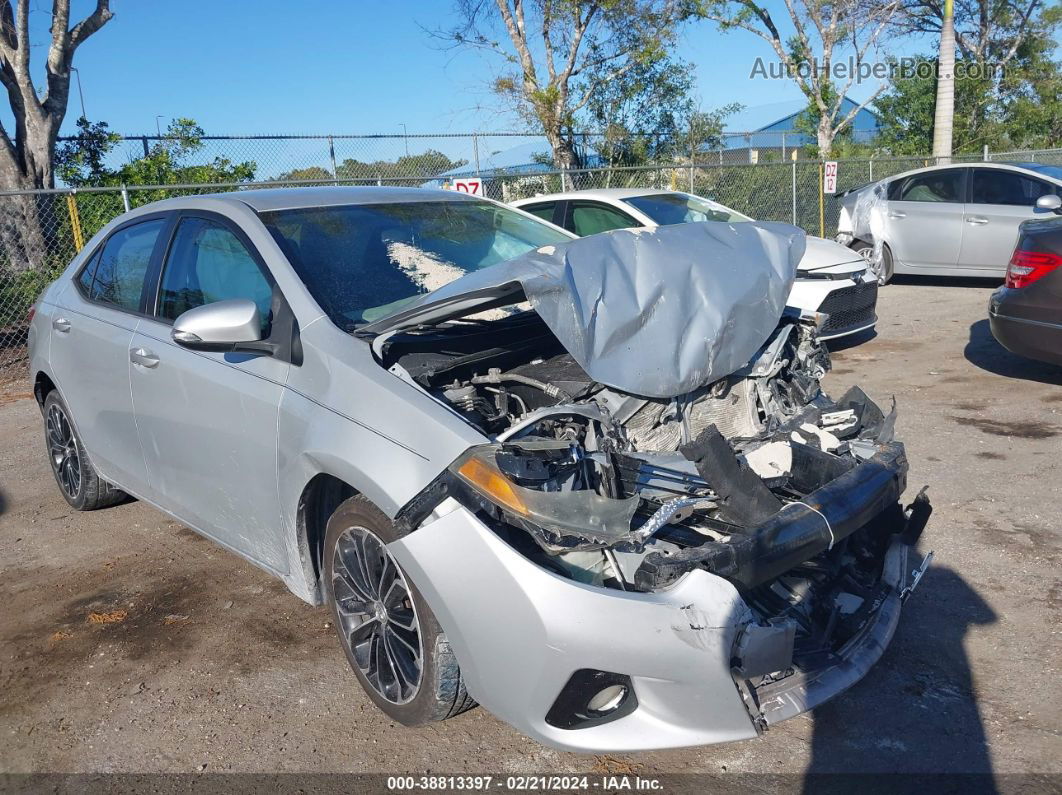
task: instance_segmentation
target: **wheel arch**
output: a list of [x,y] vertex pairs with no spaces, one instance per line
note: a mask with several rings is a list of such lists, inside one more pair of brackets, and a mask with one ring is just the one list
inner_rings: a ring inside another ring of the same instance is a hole
[[342,479],[327,472],[318,472],[304,486],[297,503],[296,522],[297,543],[314,603],[319,604],[324,600],[320,588],[320,577],[323,547],[328,520],[343,501],[361,492]]
[[45,400],[50,392],[54,391],[58,391],[58,387],[48,373],[40,369],[34,376],[33,387],[33,393],[39,407],[43,410]]

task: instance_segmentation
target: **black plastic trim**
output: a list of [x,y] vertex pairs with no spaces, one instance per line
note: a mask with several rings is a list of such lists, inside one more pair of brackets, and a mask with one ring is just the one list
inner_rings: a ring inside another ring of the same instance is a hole
[[[547,714],[545,719],[548,724],[560,729],[573,730],[588,728],[611,722],[630,714],[637,709],[638,703],[632,680],[628,675],[592,669],[579,669],[573,673],[555,700]],[[597,713],[587,708],[589,701],[598,691],[613,685],[623,685],[626,689],[626,693],[618,707],[606,713]]]

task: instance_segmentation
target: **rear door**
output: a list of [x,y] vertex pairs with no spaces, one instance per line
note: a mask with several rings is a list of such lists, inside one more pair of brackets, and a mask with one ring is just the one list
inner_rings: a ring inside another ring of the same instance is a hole
[[129,347],[135,359],[130,376],[132,399],[152,489],[160,505],[191,526],[276,573],[288,571],[277,485],[277,429],[279,408],[289,362],[266,355],[191,351],[171,341],[172,321],[191,308],[226,299],[249,298],[258,304],[267,337],[275,304],[274,281],[258,252],[238,227],[215,213],[184,213],[180,216],[163,264],[153,316],[142,319]]
[[137,220],[113,231],[57,299],[58,308],[52,320],[50,358],[56,381],[92,461],[102,477],[141,497],[150,494],[129,390],[130,344],[143,314],[152,271],[160,257],[169,217],[161,215]]
[[973,169],[969,204],[965,205],[963,238],[960,259],[960,266],[985,271],[985,275],[1003,276],[1016,244],[1019,224],[1026,219],[1050,216],[1050,211],[1038,211],[1034,205],[1040,196],[1058,192],[1055,186],[1042,180],[1009,169]]
[[885,222],[885,240],[889,245],[897,264],[914,269],[928,269],[946,272],[957,267],[964,229],[963,220],[966,176],[968,169],[955,168],[924,172],[896,180],[890,184]]

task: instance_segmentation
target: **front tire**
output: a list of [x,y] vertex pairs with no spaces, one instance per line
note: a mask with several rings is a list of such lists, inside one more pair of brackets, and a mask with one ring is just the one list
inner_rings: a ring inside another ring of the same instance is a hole
[[476,705],[464,688],[458,663],[433,613],[385,546],[402,537],[385,515],[360,494],[343,502],[328,521],[322,557],[323,590],[347,659],[366,693],[384,713],[407,726],[415,726],[452,717]]
[[53,474],[63,496],[71,507],[80,511],[95,510],[113,505],[125,499],[127,495],[101,478],[95,470],[70,418],[69,411],[56,390],[52,390],[46,397],[43,408],[45,424],[45,442]]

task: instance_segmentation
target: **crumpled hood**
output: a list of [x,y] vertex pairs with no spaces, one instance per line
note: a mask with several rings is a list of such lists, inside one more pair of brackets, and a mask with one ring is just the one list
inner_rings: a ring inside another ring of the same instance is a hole
[[747,363],[779,323],[805,249],[805,232],[788,224],[769,222],[737,223],[696,223],[648,229],[618,230],[532,251],[522,256],[464,276],[428,294],[403,310],[358,330],[362,333],[377,334],[453,317],[520,300],[521,293],[586,373],[598,382],[638,396],[677,397],[729,374]]

